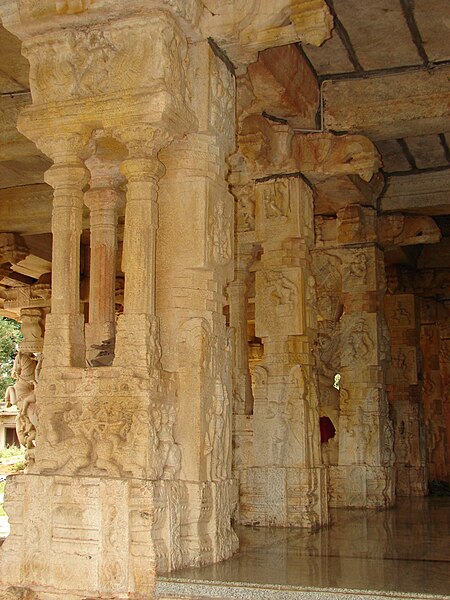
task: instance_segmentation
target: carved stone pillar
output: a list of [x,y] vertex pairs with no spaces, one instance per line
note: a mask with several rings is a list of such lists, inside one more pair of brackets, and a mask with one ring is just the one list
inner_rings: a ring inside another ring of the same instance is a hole
[[387,392],[391,410],[394,428],[394,443],[396,478],[396,495],[401,496],[423,496],[427,494],[426,466],[426,454],[424,445],[422,405],[418,377],[418,361],[419,333],[416,302],[414,294],[388,294],[384,301],[386,319],[390,334],[390,349],[391,359],[387,374]]
[[[317,305],[318,315],[318,334],[316,352],[319,397],[320,401],[319,409],[321,418],[329,419],[334,427],[334,436],[326,440],[321,438],[322,461],[328,465],[338,465],[339,437],[339,416],[340,410],[339,383],[335,376],[340,377],[341,353],[340,337],[341,333],[340,319],[342,312],[342,260],[339,256],[339,250],[324,245],[321,233],[323,222],[322,217],[316,217],[315,222],[316,244],[313,254],[313,270],[316,282]],[[333,433],[330,426],[329,434]],[[335,221],[333,218],[326,221]]]
[[157,153],[170,138],[169,133],[143,128],[134,127],[127,130],[118,130],[117,135],[129,150],[129,156],[121,165],[122,172],[126,179],[127,186],[122,264],[122,269],[125,275],[124,311],[118,322],[115,365],[128,365],[131,351],[135,366],[151,368],[159,361],[158,350],[159,341],[154,342],[155,332],[159,328],[155,314],[156,276],[156,233],[158,226],[158,182],[164,172],[164,167],[157,157]]
[[[159,568],[167,570],[198,560],[200,545],[188,556],[189,535],[182,550],[180,539],[186,487],[179,480],[182,458],[181,445],[173,439],[178,410],[177,376],[161,369],[161,350],[155,306],[155,269],[157,181],[163,170],[156,153],[173,138],[181,138],[195,125],[186,90],[187,42],[185,32],[169,10],[159,11],[156,3],[98,6],[85,3],[74,12],[50,1],[43,9],[32,3],[19,4],[13,26],[25,39],[25,50],[30,61],[33,104],[22,111],[19,127],[55,162],[45,178],[55,189],[53,215],[53,279],[52,312],[47,319],[43,366],[36,392],[39,410],[35,462],[30,472],[8,481],[6,504],[12,531],[2,550],[0,577],[2,589],[12,588],[14,594],[35,596],[40,600],[94,598],[152,598],[154,593],[156,556]],[[112,366],[84,367],[83,318],[80,314],[80,240],[84,195],[89,174],[80,157],[91,168],[91,188],[85,198],[91,209],[92,239],[91,306],[88,336],[94,330],[100,345],[113,328],[114,302],[116,183],[102,179],[91,145],[100,133],[113,162],[121,162],[127,185],[124,250],[125,308],[117,331],[116,359]],[[220,509],[226,498],[222,493],[210,510],[218,524],[214,531],[221,544],[226,524]],[[197,541],[204,513],[198,510],[192,522],[190,513],[184,524]],[[231,554],[230,541],[226,550],[204,553],[207,561]],[[203,486],[200,482],[195,489],[198,499],[195,510],[203,505]]]
[[233,414],[252,414],[253,408],[253,401],[249,365],[248,342],[248,284],[249,274],[248,269],[253,260],[252,245],[246,248],[240,243],[236,253],[236,264],[234,281],[228,287],[228,294],[230,306],[230,325],[234,330],[235,337],[234,344],[234,394],[234,401]]
[[180,479],[184,497],[181,513],[180,546],[183,560],[200,564],[229,557],[236,548],[237,540],[231,526],[231,517],[236,500],[234,483],[231,476],[232,431],[232,336],[224,317],[225,290],[233,275],[233,199],[228,191],[226,158],[234,149],[234,125],[235,81],[226,64],[216,56],[206,42],[192,45],[189,56],[191,66],[189,83],[192,95],[192,104],[199,123],[199,131],[175,142],[159,154],[167,172],[160,182],[160,226],[158,230],[156,299],[161,325],[162,367],[176,378],[179,411],[175,429],[175,436],[182,452]]
[[83,142],[80,135],[68,135],[40,138],[38,142],[48,155],[54,160],[54,165],[45,173],[45,181],[54,188],[52,219],[53,246],[52,251],[52,285],[51,312],[47,317],[44,349],[47,367],[76,366],[84,366],[84,319],[80,312],[80,240],[82,225],[83,203],[83,188],[88,180],[88,172],[79,157]]
[[90,210],[90,276],[89,299],[89,321],[86,325],[86,351],[88,363],[93,366],[100,364],[104,366],[111,365],[114,353],[115,333],[115,286],[117,242],[117,212],[122,202],[122,198],[117,188],[119,178],[114,165],[108,167],[99,163],[94,157],[86,162],[91,172],[90,190],[85,194],[85,203]]
[[253,465],[241,472],[241,523],[250,524],[309,527],[316,527],[327,523],[326,469],[321,465],[317,384],[312,348],[317,335],[316,302],[310,252],[313,244],[313,202],[311,189],[299,178],[282,178],[256,183],[256,238],[261,241],[263,251],[256,275],[256,335],[264,340],[264,359],[254,370]]
[[339,420],[339,453],[338,466],[330,466],[330,502],[331,506],[385,507],[391,505],[394,500],[393,454],[393,433],[387,403],[384,371],[387,365],[389,345],[388,334],[383,315],[383,301],[385,290],[384,257],[382,252],[376,244],[376,212],[373,208],[350,205],[338,211],[337,228],[338,255],[342,262],[342,295],[343,313],[341,319],[340,413]]

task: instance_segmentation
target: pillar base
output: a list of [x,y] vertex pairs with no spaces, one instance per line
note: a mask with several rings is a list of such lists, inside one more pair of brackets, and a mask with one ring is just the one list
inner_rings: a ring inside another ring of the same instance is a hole
[[155,556],[152,537],[152,523],[154,514],[152,482],[135,479],[120,479],[26,474],[8,477],[5,507],[10,519],[11,532],[1,549],[0,579],[2,589],[18,586],[36,593],[36,600],[59,599],[76,600],[94,596],[113,598],[153,597],[155,578]]
[[425,466],[418,466],[396,465],[396,495],[403,497],[412,497],[410,496],[419,497],[426,496],[428,493],[428,488]]
[[328,521],[327,498],[327,472],[325,467],[300,468],[290,467],[254,467],[242,470],[240,485],[240,524],[256,526],[301,527],[312,529],[326,525]]
[[335,508],[386,508],[393,505],[395,500],[395,480],[393,467],[388,467],[361,465],[350,465],[346,466],[329,466],[329,506]]
[[237,537],[231,526],[233,503],[237,496],[233,481],[213,482],[158,481],[101,477],[27,474],[8,477],[5,507],[10,519],[11,531],[0,552],[0,589],[7,590],[1,600],[25,599],[34,600],[85,600],[93,598],[140,600],[153,598],[156,571],[168,571],[185,566],[194,566],[216,562],[230,557],[237,549]]

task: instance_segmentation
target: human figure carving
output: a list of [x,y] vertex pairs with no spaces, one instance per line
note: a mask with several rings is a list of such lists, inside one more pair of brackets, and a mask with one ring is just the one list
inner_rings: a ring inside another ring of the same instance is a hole
[[26,449],[26,458],[29,463],[34,461],[34,456],[37,420],[35,388],[37,383],[37,376],[40,371],[41,356],[37,357],[32,354],[19,351],[16,356],[11,374],[16,380],[15,384],[7,388],[5,395],[6,406],[11,406],[15,405],[19,411],[16,420],[16,429],[18,438],[20,442]]
[[364,319],[359,319],[354,325],[348,337],[348,345],[345,353],[347,358],[351,361],[356,360],[360,360],[367,357],[372,349],[373,343],[366,326]]
[[176,417],[176,407],[164,405],[161,411],[161,424],[159,432],[159,448],[160,460],[162,467],[162,479],[173,480],[179,474],[181,467],[181,453],[179,445],[175,443],[173,435],[173,429]]
[[282,312],[287,311],[287,314],[291,314],[295,307],[298,291],[294,283],[280,273],[272,270],[271,272],[267,272],[266,277],[267,281],[270,286],[269,291],[270,298],[272,302],[278,310],[277,312]]
[[396,308],[394,312],[394,318],[398,325],[402,325],[406,326],[411,324],[411,315],[399,299],[397,302]]
[[213,405],[208,412],[208,430],[206,436],[205,448],[204,452],[207,457],[208,469],[210,476],[212,480],[221,480],[226,479],[227,473],[226,474],[229,448],[227,432],[227,411],[225,407],[227,400],[225,387],[220,379],[217,379],[215,385],[215,396],[213,400]]
[[273,190],[267,187],[264,191],[264,202],[265,214],[266,218],[271,219],[286,216],[287,211],[285,206],[284,199],[282,195],[278,194]]

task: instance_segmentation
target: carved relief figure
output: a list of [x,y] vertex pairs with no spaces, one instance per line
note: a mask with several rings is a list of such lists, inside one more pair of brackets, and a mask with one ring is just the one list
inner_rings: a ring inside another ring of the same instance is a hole
[[19,351],[15,358],[11,375],[16,381],[14,385],[7,388],[5,396],[6,406],[13,405],[17,406],[18,412],[16,420],[16,429],[18,438],[20,442],[26,449],[26,458],[29,463],[34,462],[34,455],[36,432],[37,418],[35,388],[37,383],[37,378],[41,367],[42,355],[36,356],[30,353],[25,353]]
[[299,364],[292,368],[290,373],[283,383],[276,401],[269,401],[267,407],[267,418],[270,422],[271,441],[272,449],[272,457],[274,465],[282,465],[285,460],[286,451],[290,443],[294,442],[301,443],[297,435],[298,415],[297,405],[300,398],[300,406],[303,402],[307,402],[307,391],[305,387],[304,375]]
[[212,69],[210,83],[210,119],[212,127],[218,132],[229,137],[231,132],[230,121],[234,116],[234,99],[235,95],[234,84],[234,79],[225,66],[219,61],[215,59]]
[[179,445],[175,443],[173,435],[173,429],[176,418],[176,407],[164,404],[159,407],[160,415],[159,427],[157,429],[157,463],[159,467],[159,478],[170,480],[175,479],[179,474],[181,467],[181,451]]
[[282,316],[286,316],[291,315],[297,303],[298,297],[298,290],[296,285],[281,273],[276,271],[267,271],[265,275],[268,287],[268,296],[271,305],[275,305],[275,309],[278,314]]
[[202,377],[210,374],[212,370],[212,348],[210,327],[208,323],[205,319],[197,318],[191,318],[181,326],[178,344],[178,354],[179,368],[184,371],[188,371],[192,369],[200,369]]
[[150,356],[150,360],[149,362],[153,369],[157,370],[161,369],[161,365],[162,351],[160,341],[159,323],[157,317],[154,317],[151,322],[150,337],[150,344],[148,350]]
[[93,459],[93,444],[92,439],[95,424],[90,413],[86,408],[82,409],[80,405],[67,404],[63,412],[53,414],[51,418],[43,419],[40,431],[40,436],[46,442],[45,449],[45,458],[39,462],[42,472],[58,470],[64,468],[65,473],[72,475],[78,473],[80,469],[90,466]]
[[230,452],[228,414],[229,399],[226,387],[220,378],[217,378],[215,384],[215,392],[212,406],[208,412],[208,425],[205,442],[205,454],[207,458],[207,469],[212,481],[227,479],[227,471],[229,452]]
[[394,318],[397,325],[408,326],[412,324],[412,319],[410,314],[403,304],[401,300],[397,300],[396,307],[394,313]]
[[212,255],[215,262],[221,265],[225,265],[230,261],[232,245],[231,240],[231,226],[230,219],[227,217],[225,209],[225,200],[223,197],[218,199],[213,213],[210,219],[211,229]]
[[364,283],[367,283],[367,256],[362,252],[358,252],[353,255],[349,266],[350,275],[359,279]]
[[111,65],[117,50],[110,36],[103,32],[92,28],[87,34],[81,33],[69,37],[69,44],[71,59],[69,63],[73,76],[74,95],[79,93],[84,94],[97,94],[106,91],[109,85],[109,76]]
[[238,209],[238,213],[240,224],[239,230],[243,231],[253,231],[255,228],[255,201],[252,195],[252,189],[243,189],[239,196]]
[[359,318],[355,323],[348,334],[346,347],[344,349],[343,356],[348,364],[356,360],[360,360],[368,357],[373,348],[373,342],[371,338],[366,324],[363,318]]
[[281,217],[287,217],[289,210],[289,197],[287,193],[282,194],[283,190],[278,190],[276,183],[271,186],[265,186],[263,191],[264,213],[266,219],[273,219]]

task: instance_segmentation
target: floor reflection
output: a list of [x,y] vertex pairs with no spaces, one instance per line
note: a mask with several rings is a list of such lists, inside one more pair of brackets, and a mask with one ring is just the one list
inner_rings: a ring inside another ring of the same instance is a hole
[[274,584],[299,587],[332,588],[446,595],[450,593],[450,498],[436,498],[426,499],[415,498],[400,500],[395,508],[385,511],[372,511],[336,509],[331,511],[331,526],[311,534],[303,530],[288,530],[239,527],[237,531],[241,541],[241,551],[231,559],[213,566],[180,570],[164,577],[190,580]]

